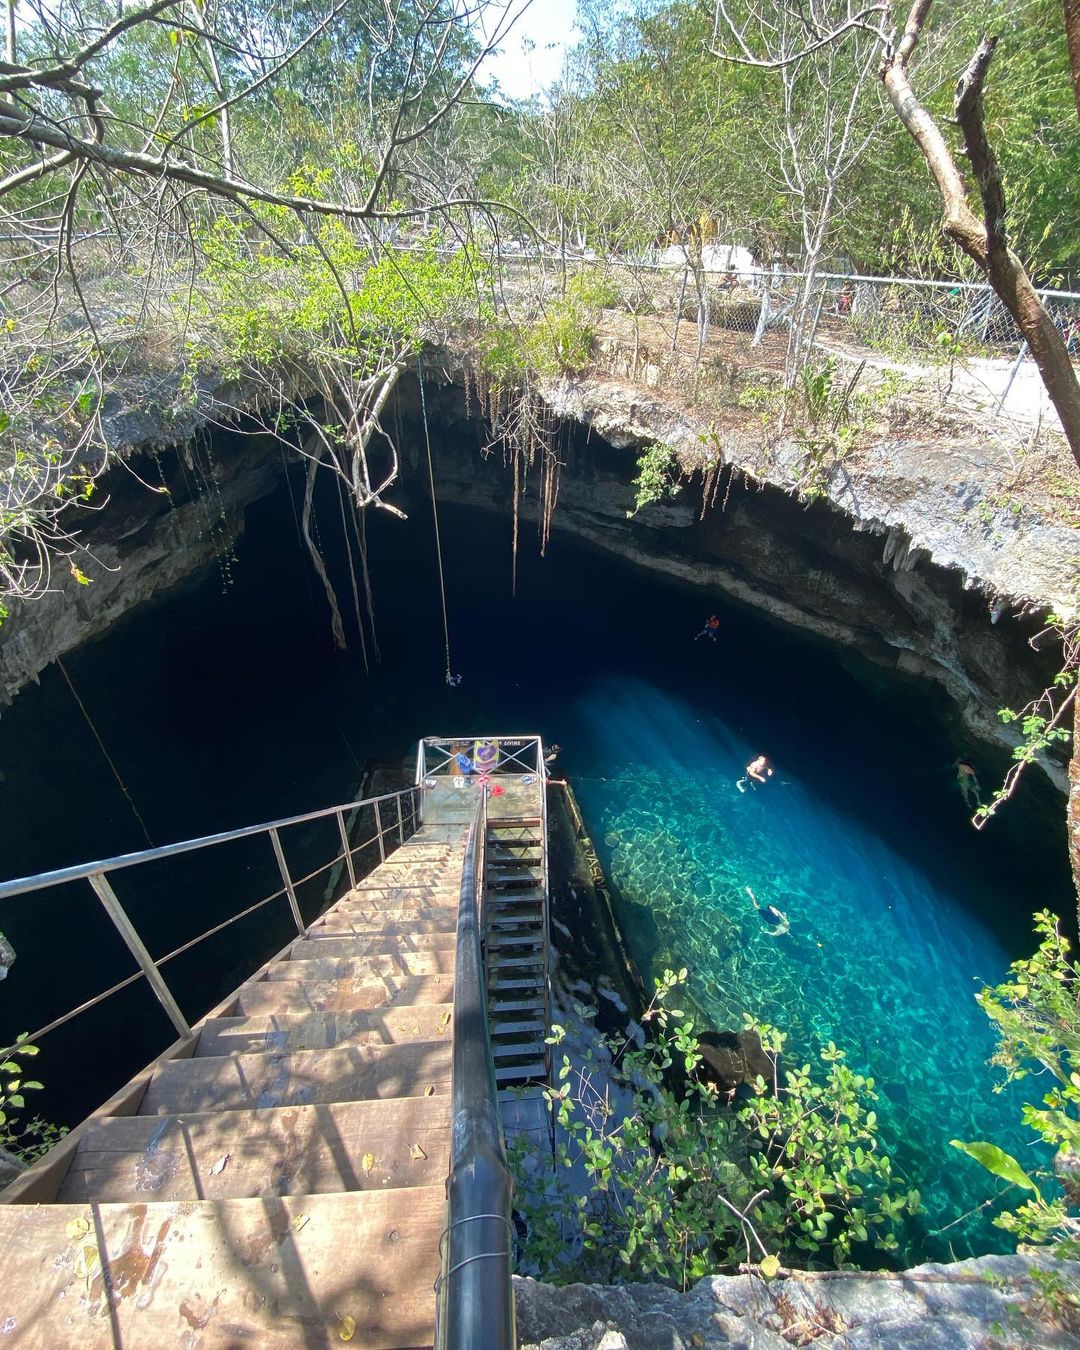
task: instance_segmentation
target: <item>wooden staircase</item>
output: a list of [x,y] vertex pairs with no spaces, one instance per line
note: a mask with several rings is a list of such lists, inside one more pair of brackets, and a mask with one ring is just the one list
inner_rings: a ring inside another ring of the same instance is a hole
[[[21,1347],[185,1347],[311,1347],[315,1346],[416,1347],[432,1345],[449,1154],[454,946],[465,824],[426,825],[269,964],[0,1198],[0,1344]],[[525,880],[535,845],[500,831],[490,865],[500,875],[493,955],[498,964],[499,1063],[533,1065],[535,1055],[515,1053],[540,1017],[536,903]]]

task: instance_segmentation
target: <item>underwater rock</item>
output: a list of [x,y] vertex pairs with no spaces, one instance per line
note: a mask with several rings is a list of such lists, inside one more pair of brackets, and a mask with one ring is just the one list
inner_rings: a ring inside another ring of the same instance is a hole
[[721,1091],[730,1092],[742,1084],[753,1084],[759,1075],[770,1081],[773,1075],[773,1062],[762,1046],[758,1033],[750,1029],[737,1032],[704,1032],[699,1038],[699,1052],[703,1059],[697,1071],[698,1077],[707,1082],[715,1084]]

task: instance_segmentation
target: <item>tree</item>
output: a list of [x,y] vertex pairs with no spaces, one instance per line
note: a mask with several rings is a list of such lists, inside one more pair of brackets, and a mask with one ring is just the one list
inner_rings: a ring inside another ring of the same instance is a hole
[[877,47],[877,37],[859,22],[835,27],[829,42],[807,42],[808,25],[802,9],[783,5],[753,9],[740,23],[724,0],[717,0],[714,32],[730,45],[714,45],[714,52],[720,59],[770,71],[781,85],[782,110],[768,139],[784,192],[793,203],[802,245],[800,292],[790,323],[785,383],[792,388],[804,367],[812,340],[812,312],[823,254],[835,231],[842,184],[861,162],[874,137],[878,115],[868,98]]
[[969,161],[981,199],[982,219],[971,208],[966,188],[949,147],[936,124],[917,97],[910,80],[909,64],[929,16],[932,0],[915,0],[898,44],[886,39],[881,77],[897,114],[922,152],[941,195],[945,211],[944,232],[974,260],[1017,323],[1026,340],[1076,460],[1080,465],[1080,388],[1064,342],[1007,238],[1005,191],[1000,169],[984,128],[983,90],[998,38],[983,36],[957,86],[954,104],[955,117],[964,137],[962,152]]
[[[365,458],[381,409],[417,329],[388,341],[384,325],[368,330],[353,299],[365,270],[381,261],[402,224],[439,218],[467,231],[493,204],[478,199],[464,179],[453,185],[433,169],[434,138],[472,100],[478,63],[504,36],[528,0],[497,8],[489,42],[477,41],[475,24],[487,0],[417,0],[389,5],[339,0],[257,10],[245,0],[160,0],[125,11],[84,0],[56,9],[42,0],[26,0],[21,9],[28,25],[9,31],[8,60],[0,63],[0,210],[5,338],[0,367],[0,595],[27,599],[52,585],[54,560],[64,557],[77,581],[86,580],[68,504],[88,501],[107,463],[101,404],[135,329],[161,331],[182,355],[195,355],[208,321],[193,341],[188,327],[211,276],[219,288],[226,264],[234,270],[226,292],[254,272],[280,283],[279,298],[309,305],[293,318],[299,331],[316,312],[329,322],[317,386],[337,413],[353,462],[346,475],[358,507],[382,500]],[[295,113],[327,52],[334,68],[319,86],[324,122],[296,115],[278,136],[267,113],[277,96]],[[246,374],[267,376],[267,362],[247,360]],[[348,222],[349,240],[325,227]]]
[[[882,54],[880,75],[894,110],[920,150],[930,170],[945,209],[943,232],[975,262],[1022,330],[1075,458],[1080,465],[1080,387],[1063,341],[1007,237],[1005,192],[1000,168],[985,131],[983,89],[998,38],[983,37],[957,85],[953,111],[964,138],[962,153],[969,160],[978,190],[982,217],[973,209],[955,159],[933,116],[918,99],[908,67],[929,19],[932,0],[914,0],[898,42],[892,25],[890,6],[878,0],[857,7],[853,0],[814,0],[808,7],[782,0],[769,7],[751,8],[751,19],[734,20],[724,0],[716,0],[717,32],[731,34],[739,51],[717,50],[727,59],[777,71],[812,64],[824,53],[856,40],[876,41]],[[795,42],[778,48],[756,47],[748,37],[754,25],[767,31],[794,32]]]

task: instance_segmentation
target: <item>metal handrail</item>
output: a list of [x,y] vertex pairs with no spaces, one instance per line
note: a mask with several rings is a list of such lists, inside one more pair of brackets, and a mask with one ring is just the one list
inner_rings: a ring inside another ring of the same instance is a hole
[[0,900],[13,896],[88,877],[95,873],[109,872],[151,861],[172,857],[187,852],[308,822],[342,812],[413,794],[414,789],[410,787],[402,790],[335,806],[304,814],[146,850],[137,853],[120,855],[99,861],[0,883]]
[[516,1344],[511,1265],[514,1232],[511,1219],[512,1178],[506,1163],[488,1024],[479,914],[487,799],[482,792],[465,851],[457,929],[453,1014],[454,1022],[451,1110],[452,1125],[450,1173],[447,1182],[448,1215],[443,1271],[439,1278],[436,1350],[512,1350]]
[[[137,972],[30,1034],[34,1042],[144,976],[180,1037],[190,1035],[191,1029],[160,970],[164,964],[274,900],[286,895],[298,934],[306,932],[295,889],[324,871],[345,860],[351,885],[355,885],[354,854],[377,840],[381,861],[386,853],[384,835],[392,829],[404,843],[405,815],[402,809],[402,797],[410,799],[410,825],[415,826],[420,817],[419,789],[413,787],[270,822],[76,866],[0,883],[0,900],[80,880],[87,880],[140,968]],[[282,878],[282,886],[223,922],[217,924],[157,960],[151,956],[107,878],[111,872],[263,834],[269,836]],[[297,881],[290,875],[278,832],[285,828],[324,819],[336,815],[344,851]],[[370,805],[374,807],[377,834],[363,843],[349,844],[344,815]],[[397,819],[384,830],[379,810],[382,802],[394,801]]]

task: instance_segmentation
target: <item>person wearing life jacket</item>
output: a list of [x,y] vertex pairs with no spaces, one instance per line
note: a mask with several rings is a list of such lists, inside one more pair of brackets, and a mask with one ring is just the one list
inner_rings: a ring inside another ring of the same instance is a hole
[[713,614],[706,621],[702,631],[695,636],[695,641],[706,636],[716,642],[721,625],[719,617]]

